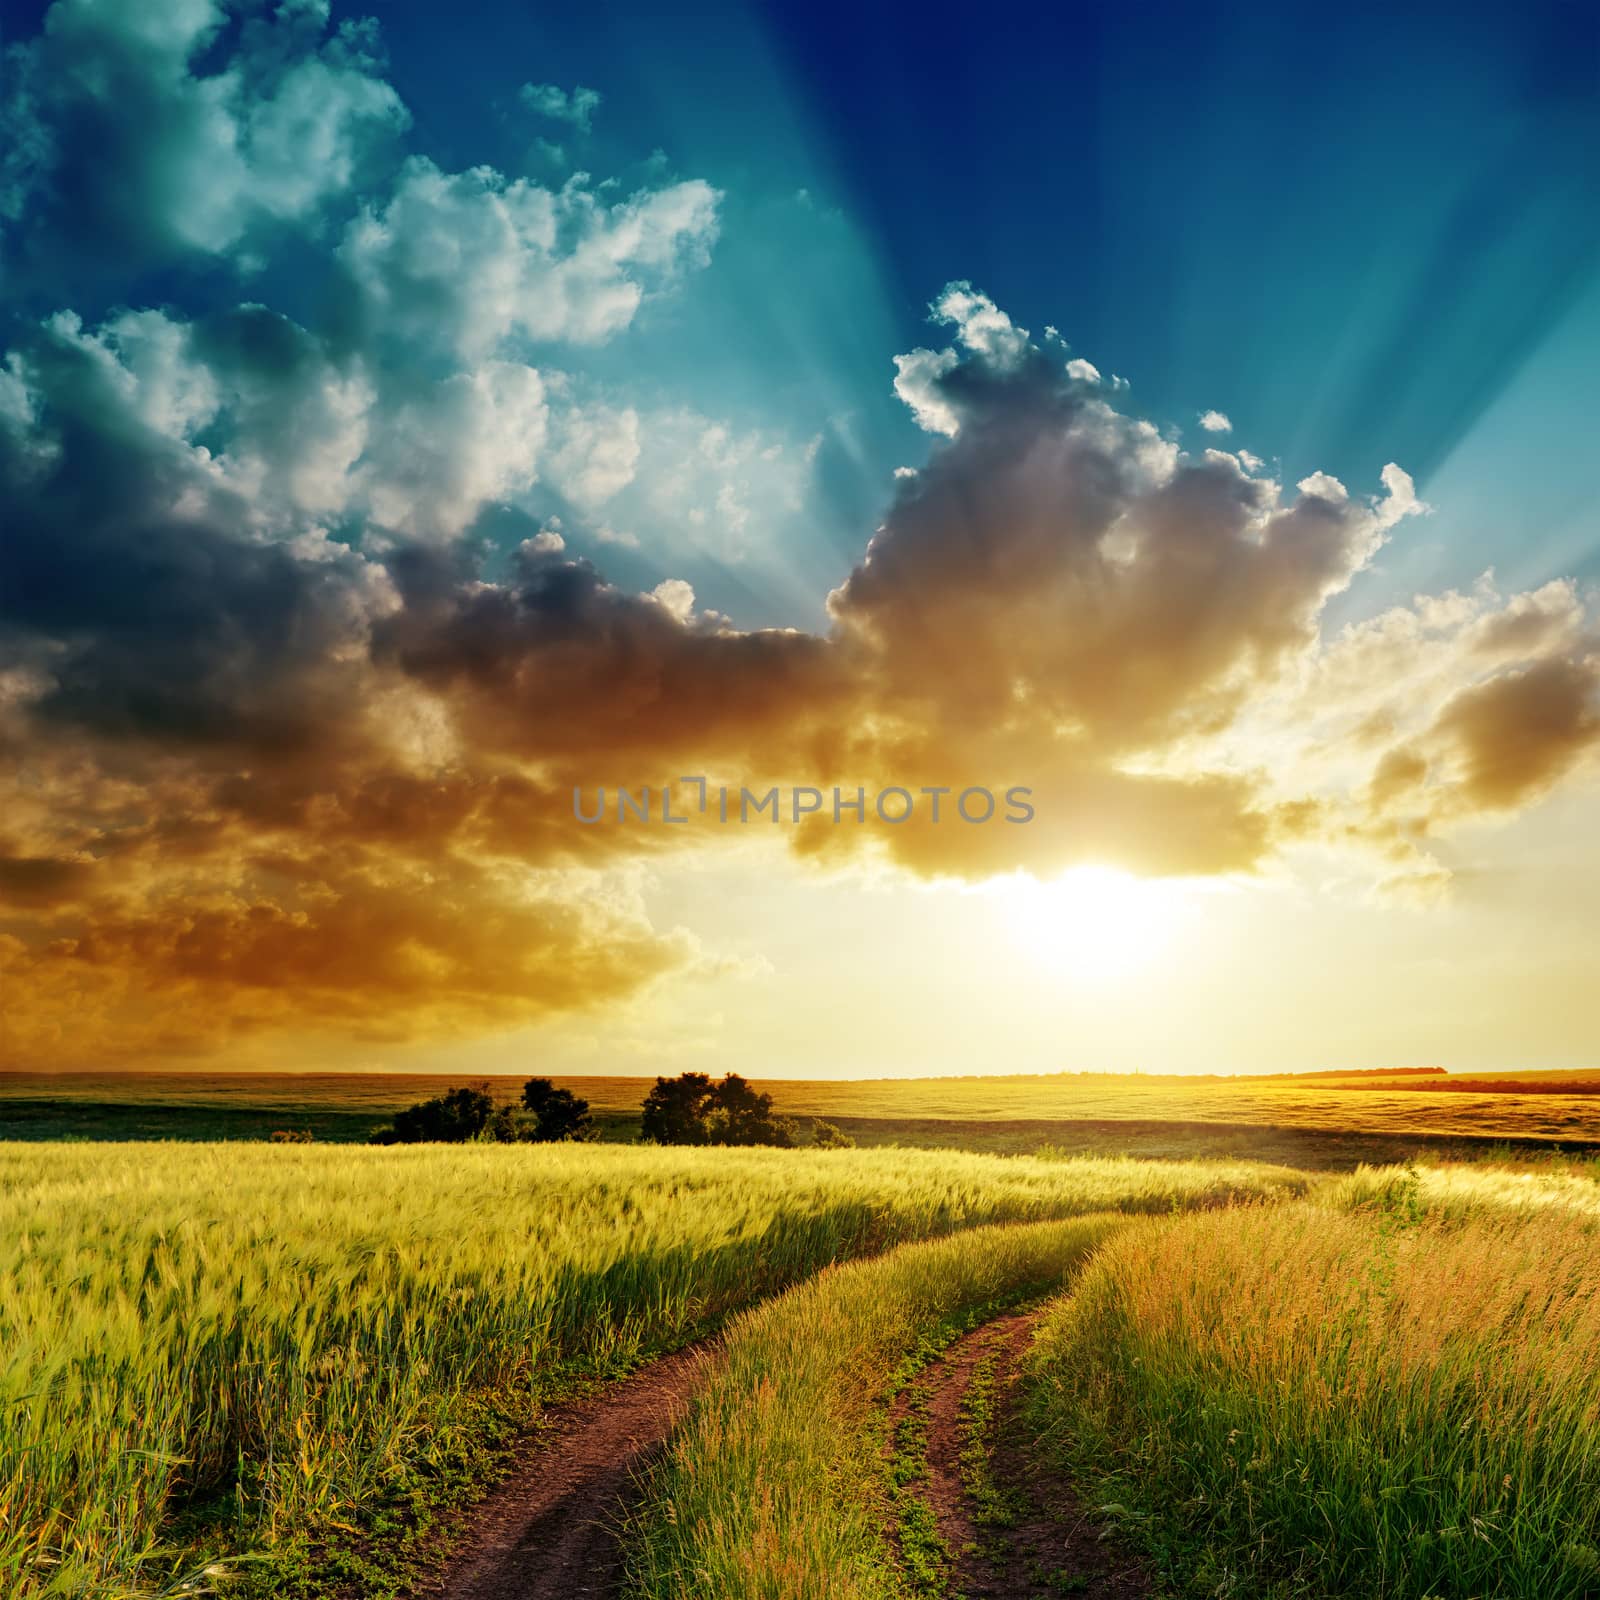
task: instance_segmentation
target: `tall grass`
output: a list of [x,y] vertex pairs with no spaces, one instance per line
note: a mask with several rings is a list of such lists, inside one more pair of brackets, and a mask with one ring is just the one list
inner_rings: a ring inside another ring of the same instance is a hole
[[1475,1215],[1554,1211],[1600,1221],[1600,1163],[1545,1161],[1537,1167],[1457,1164],[1396,1167],[1363,1167],[1328,1188],[1329,1202],[1349,1209],[1372,1210],[1405,1216],[1423,1213],[1441,1220],[1462,1220]]
[[1513,1176],[1392,1173],[1359,1175],[1314,1204],[1193,1217],[1128,1232],[1112,1241],[1049,1318],[1031,1360],[1031,1416],[1049,1455],[1128,1509],[1146,1538],[1199,1593],[1343,1594],[1413,1600],[1500,1596],[1576,1597],[1600,1592],[1600,1228],[1593,1212],[1556,1204],[1560,1186],[1525,1185]]
[[943,1153],[669,1151],[649,1148],[424,1147],[394,1150],[240,1145],[0,1146],[0,1595],[130,1597],[158,1592],[171,1573],[171,1513],[197,1503],[228,1507],[232,1526],[208,1533],[199,1554],[274,1548],[287,1538],[356,1523],[402,1472],[443,1460],[459,1439],[473,1394],[501,1389],[528,1401],[579,1376],[603,1374],[690,1337],[832,1261],[981,1223],[1043,1218],[1117,1206],[1144,1211],[1293,1187],[1293,1175],[1244,1165],[1007,1160]]
[[782,1297],[743,1314],[729,1331],[722,1356],[650,1482],[638,1523],[630,1588],[637,1600],[884,1600],[901,1592],[885,1555],[882,1462],[871,1440],[874,1416],[896,1370],[934,1324],[1030,1288],[1046,1288],[1075,1267],[1118,1222],[1103,1215],[1066,1222],[974,1230],[951,1239],[908,1245],[881,1259],[830,1269]]

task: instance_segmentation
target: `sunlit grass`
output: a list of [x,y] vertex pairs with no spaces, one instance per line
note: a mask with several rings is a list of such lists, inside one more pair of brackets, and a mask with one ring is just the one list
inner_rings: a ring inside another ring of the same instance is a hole
[[1600,1168],[1593,1164],[1553,1164],[1533,1169],[1490,1165],[1425,1165],[1408,1169],[1362,1168],[1329,1191],[1333,1202],[1356,1208],[1373,1207],[1393,1209],[1404,1199],[1436,1217],[1459,1218],[1486,1212],[1537,1212],[1550,1210],[1600,1219]]
[[1313,1203],[1193,1217],[1129,1231],[1112,1241],[1050,1318],[1032,1362],[1033,1420],[1057,1464],[1096,1485],[1189,1582],[1213,1594],[1343,1594],[1421,1600],[1426,1596],[1529,1595],[1576,1598],[1600,1586],[1600,1221],[1588,1181],[1478,1172],[1398,1172],[1358,1174]]
[[1299,1176],[1245,1164],[1006,1160],[947,1152],[790,1152],[598,1147],[317,1148],[240,1145],[0,1146],[0,1594],[111,1596],[155,1593],[173,1568],[171,1514],[185,1505],[209,1506],[214,1515],[189,1557],[276,1547],[285,1539],[355,1524],[401,1472],[448,1456],[476,1391],[537,1394],[677,1344],[833,1261],[986,1222],[1043,1219],[1109,1207],[1159,1212],[1174,1205],[1304,1187]]
[[653,1473],[638,1523],[630,1592],[638,1600],[881,1600],[905,1593],[886,1548],[884,1463],[874,1431],[880,1405],[900,1365],[941,1323],[1031,1288],[1044,1289],[1072,1270],[1119,1222],[1104,1216],[1066,1222],[974,1230],[951,1239],[903,1247],[885,1258],[834,1269],[742,1316],[729,1331],[725,1352],[660,1467]]

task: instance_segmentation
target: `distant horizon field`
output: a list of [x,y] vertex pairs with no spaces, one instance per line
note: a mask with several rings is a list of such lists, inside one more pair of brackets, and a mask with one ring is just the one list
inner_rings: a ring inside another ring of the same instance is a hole
[[[1374,1156],[1395,1160],[1398,1141],[1600,1146],[1600,1094],[1595,1093],[1596,1073],[1581,1070],[1458,1074],[1462,1087],[1438,1093],[1451,1076],[1435,1074],[1414,1083],[1383,1077],[1206,1077],[1059,1073],[839,1080],[752,1079],[786,1116],[837,1120],[863,1144],[932,1144],[996,1150],[1064,1148],[1194,1153],[1197,1147],[1236,1150],[1272,1137],[1291,1149],[1317,1139],[1340,1147],[1348,1139],[1385,1141]],[[308,1128],[318,1140],[359,1141],[397,1110],[460,1084],[486,1083],[499,1100],[515,1102],[525,1076],[470,1074],[0,1072],[0,1138],[264,1138],[277,1129]],[[552,1078],[590,1101],[607,1140],[625,1140],[655,1075],[558,1076]],[[1471,1090],[1467,1084],[1496,1080],[1529,1084],[1529,1092]]]

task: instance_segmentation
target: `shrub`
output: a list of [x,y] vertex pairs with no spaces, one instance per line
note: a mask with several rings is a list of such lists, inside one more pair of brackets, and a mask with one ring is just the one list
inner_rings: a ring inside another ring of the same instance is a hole
[[476,1138],[487,1130],[497,1115],[492,1097],[485,1086],[478,1088],[462,1086],[434,1099],[418,1103],[396,1115],[392,1128],[384,1129],[373,1135],[371,1142],[381,1144],[433,1142],[458,1143]]
[[741,1075],[728,1074],[719,1085],[704,1073],[689,1072],[672,1079],[658,1077],[642,1108],[642,1136],[646,1141],[664,1144],[711,1145],[771,1145],[788,1148],[795,1144],[793,1123],[773,1113],[771,1095],[756,1091]]
[[555,1087],[547,1078],[532,1078],[523,1087],[522,1104],[535,1118],[534,1126],[527,1136],[535,1142],[550,1142],[573,1139],[590,1139],[596,1136],[588,1102],[567,1089]]

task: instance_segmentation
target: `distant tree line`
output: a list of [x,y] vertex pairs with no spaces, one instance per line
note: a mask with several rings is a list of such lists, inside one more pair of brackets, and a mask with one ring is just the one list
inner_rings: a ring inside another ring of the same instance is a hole
[[520,1107],[496,1105],[488,1085],[455,1088],[441,1096],[420,1102],[396,1114],[393,1124],[377,1131],[370,1142],[378,1144],[485,1141],[492,1142],[550,1142],[593,1139],[597,1134],[587,1101],[541,1077],[525,1082]]
[[[557,1142],[594,1139],[598,1132],[587,1101],[544,1078],[531,1078],[524,1084],[519,1105],[496,1105],[488,1085],[456,1088],[397,1113],[392,1123],[372,1135],[374,1144],[492,1142]],[[771,1095],[757,1091],[740,1074],[728,1074],[719,1083],[704,1073],[686,1072],[673,1078],[658,1077],[642,1106],[640,1136],[644,1141],[667,1145],[794,1147],[798,1133],[792,1120],[774,1113]],[[835,1125],[815,1119],[812,1140],[820,1148],[846,1148],[854,1142]]]

